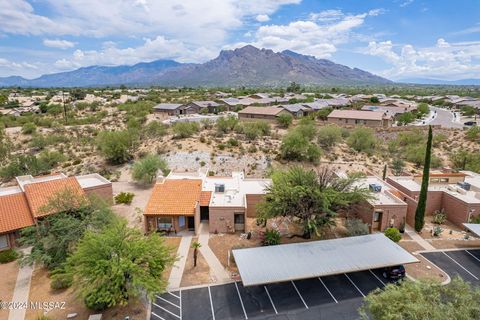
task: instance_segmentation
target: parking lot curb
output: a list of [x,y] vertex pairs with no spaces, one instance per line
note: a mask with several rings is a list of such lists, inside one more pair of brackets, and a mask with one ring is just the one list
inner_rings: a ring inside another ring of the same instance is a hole
[[[443,252],[446,250],[436,249],[434,250],[422,250],[413,252],[413,254],[420,254],[426,260],[431,264],[440,270],[446,275],[446,279],[442,282],[441,281],[441,285],[446,285],[450,283],[451,282],[451,278],[446,271],[441,268],[424,256],[422,253],[435,252]],[[454,250],[449,250],[452,251]]]

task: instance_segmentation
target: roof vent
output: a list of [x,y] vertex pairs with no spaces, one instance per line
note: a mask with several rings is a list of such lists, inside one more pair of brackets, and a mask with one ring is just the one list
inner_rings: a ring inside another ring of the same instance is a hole
[[466,182],[458,182],[457,185],[461,188],[467,191],[471,190],[470,189],[470,185],[471,187],[470,183]]
[[375,193],[377,193],[381,192],[382,188],[382,186],[378,184],[372,183],[373,184],[369,184],[369,190]]

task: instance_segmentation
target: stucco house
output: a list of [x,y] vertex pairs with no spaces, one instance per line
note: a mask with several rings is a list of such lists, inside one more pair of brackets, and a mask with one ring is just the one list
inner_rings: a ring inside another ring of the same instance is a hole
[[112,185],[110,181],[97,174],[69,177],[63,174],[57,174],[53,175],[36,177],[30,175],[16,177],[16,186],[0,188],[0,250],[4,250],[16,246],[16,240],[21,229],[33,225],[40,219],[56,212],[49,212],[45,206],[49,203],[50,199],[60,192],[67,190],[81,196],[92,196],[100,198],[110,203],[112,202]]
[[378,111],[347,110],[333,110],[327,117],[327,122],[339,125],[360,125],[370,127],[390,127],[392,124],[392,116],[384,112]]
[[282,108],[276,107],[258,107],[250,106],[243,109],[238,112],[238,117],[240,121],[251,121],[262,120],[266,121],[273,122],[282,114],[290,114],[290,112]]

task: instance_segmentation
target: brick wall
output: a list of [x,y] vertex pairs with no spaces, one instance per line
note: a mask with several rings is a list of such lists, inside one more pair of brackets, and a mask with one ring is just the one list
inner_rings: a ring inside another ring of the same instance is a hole
[[88,196],[97,197],[105,201],[109,204],[113,204],[113,194],[112,185],[111,183],[109,184],[96,187],[86,188],[83,189],[87,195]]
[[241,207],[209,207],[209,228],[212,233],[216,232],[223,233],[227,233],[234,232],[234,213],[245,213],[245,208]]

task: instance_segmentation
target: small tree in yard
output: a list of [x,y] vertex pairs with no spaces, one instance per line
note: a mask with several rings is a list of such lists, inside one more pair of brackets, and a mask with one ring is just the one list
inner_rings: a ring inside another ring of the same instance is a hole
[[429,126],[428,138],[427,143],[425,155],[424,166],[422,180],[421,188],[417,206],[415,214],[415,229],[418,233],[423,229],[424,223],[424,216],[425,214],[427,197],[429,181],[429,177],[431,158],[431,152],[433,135],[431,126]]
[[280,127],[284,128],[288,128],[292,123],[293,122],[293,118],[291,115],[287,114],[282,114],[277,117],[277,121]]
[[140,160],[135,163],[132,168],[132,178],[136,181],[141,183],[148,184],[152,183],[155,179],[159,170],[161,170],[163,175],[167,175],[169,172],[168,166],[166,161],[162,159],[158,156],[153,154],[149,154]]
[[101,310],[118,305],[125,305],[133,298],[137,298],[144,291],[151,299],[156,294],[165,291],[166,281],[163,276],[165,269],[172,265],[176,258],[171,248],[165,245],[164,241],[158,234],[154,233],[144,236],[140,230],[128,227],[126,221],[122,220],[112,224],[101,232],[87,231],[77,245],[76,251],[68,258],[66,266],[67,273],[73,276],[73,286],[84,300],[87,307],[96,310]]
[[394,320],[406,319],[425,320],[437,320],[452,319],[459,320],[480,319],[480,305],[478,302],[480,298],[480,289],[474,287],[456,276],[449,285],[442,285],[438,282],[431,280],[403,281],[399,284],[389,284],[382,290],[376,290],[370,293],[365,299],[365,303],[360,309],[361,320],[383,320],[387,319]]
[[355,187],[355,183],[359,178],[355,176],[344,178],[337,177],[333,171],[325,167],[313,171],[299,166],[295,166],[285,171],[275,171],[272,176],[272,184],[268,186],[264,201],[258,204],[258,218],[263,219],[278,217],[290,217],[297,221],[303,228],[303,237],[309,238],[313,235],[321,236],[321,229],[334,224],[333,218],[337,210],[345,208],[354,203],[370,199],[370,193],[368,189]]
[[347,235],[350,236],[356,236],[365,235],[369,233],[369,228],[367,224],[366,224],[360,219],[352,218],[354,219],[347,219],[345,222],[345,226],[347,230]]
[[197,266],[198,250],[201,246],[200,242],[194,241],[191,246],[194,250],[193,252],[194,266],[195,267]]
[[391,227],[392,228],[387,228],[384,232],[385,236],[387,237],[396,243],[400,241],[402,237],[400,232],[397,228]]
[[404,170],[405,166],[405,162],[400,158],[395,158],[392,162],[392,171],[395,176],[398,176],[402,174]]
[[104,131],[99,133],[97,140],[97,144],[99,149],[101,153],[106,159],[108,161],[113,164],[121,164],[126,162],[132,158],[132,153],[135,151],[137,139],[137,132],[129,130],[125,130],[123,131]]

